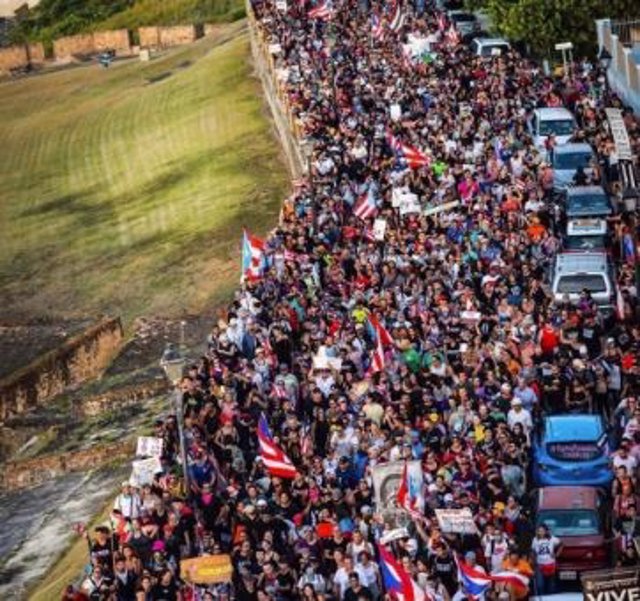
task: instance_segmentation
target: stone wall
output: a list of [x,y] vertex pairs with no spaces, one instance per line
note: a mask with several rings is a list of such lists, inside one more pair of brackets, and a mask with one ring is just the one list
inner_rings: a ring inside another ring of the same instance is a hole
[[37,359],[29,365],[0,381],[0,421],[4,421],[8,418],[30,410],[59,394],[70,386],[75,385],[97,376],[105,369],[116,354],[123,341],[123,329],[119,318],[107,318],[89,328],[80,334],[70,339],[60,347]]
[[170,390],[166,378],[162,378],[139,384],[134,384],[106,392],[102,394],[86,397],[78,398],[75,404],[77,415],[84,417],[93,417],[109,411],[117,410],[135,405],[144,400],[157,396]]
[[138,30],[141,47],[150,48],[165,48],[192,43],[197,39],[197,28],[193,25],[179,25],[181,26],[159,27],[142,27]]
[[276,61],[269,48],[270,44],[253,15],[251,4],[247,1],[246,9],[248,20],[254,66],[257,74],[260,78],[265,96],[268,102],[276,130],[286,157],[288,166],[293,178],[299,178],[308,172],[308,157],[312,149],[303,143],[299,128],[288,101],[286,91],[277,76],[277,68]]
[[113,462],[131,458],[135,452],[135,441],[129,440],[127,441],[93,447],[88,449],[38,457],[24,460],[7,462],[0,470],[0,490],[10,491],[32,487],[70,472],[91,470]]
[[16,68],[21,68],[28,65],[30,60],[32,64],[40,64],[44,62],[45,56],[44,48],[42,44],[39,43],[35,44],[10,46],[5,48],[0,48],[0,73],[7,73]]
[[93,55],[108,49],[114,49],[117,55],[127,55],[131,54],[131,46],[129,33],[127,29],[121,29],[119,30],[110,30],[64,37],[55,40],[53,44],[54,56],[56,59],[61,60],[74,56],[86,56]]

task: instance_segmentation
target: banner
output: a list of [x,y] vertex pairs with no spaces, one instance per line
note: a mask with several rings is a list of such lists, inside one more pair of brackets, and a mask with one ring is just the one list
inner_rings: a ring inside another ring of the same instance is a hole
[[206,556],[180,560],[180,572],[181,578],[193,584],[205,584],[226,583],[231,581],[233,572],[233,568],[230,556],[226,554]]
[[584,601],[640,601],[640,569],[636,568],[618,568],[618,569],[584,572],[580,574],[583,589]]
[[605,111],[612,137],[613,137],[617,154],[619,160],[634,160],[627,129],[620,109],[610,108],[606,108]]
[[132,462],[132,472],[130,477],[130,481],[133,486],[142,486],[153,482],[155,474],[163,471],[159,457],[152,457],[147,459],[136,460]]
[[435,512],[438,523],[443,533],[462,534],[475,534],[478,532],[470,508],[463,508],[461,509],[436,509]]
[[[372,475],[374,491],[374,496],[378,512],[379,511],[396,507],[396,494],[399,487],[404,465],[404,461],[397,461],[395,462],[378,465],[372,468]],[[422,491],[423,481],[423,475],[420,461],[411,461],[407,463],[407,478],[409,488],[414,496],[420,496]]]
[[139,457],[161,457],[163,450],[163,439],[154,437],[140,436],[137,440],[137,444],[136,455]]
[[426,207],[423,211],[423,215],[427,216],[436,214],[459,206],[460,202],[456,200],[450,202],[435,206]]

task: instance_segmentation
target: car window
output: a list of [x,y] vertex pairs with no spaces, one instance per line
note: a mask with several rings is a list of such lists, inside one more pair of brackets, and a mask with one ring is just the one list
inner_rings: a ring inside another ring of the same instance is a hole
[[543,120],[540,124],[540,128],[539,135],[546,136],[553,134],[557,136],[564,136],[569,135],[573,132],[574,126],[574,122],[571,120]]
[[602,249],[606,247],[606,241],[605,236],[597,235],[595,236],[570,236],[566,238],[565,244],[565,248],[569,250],[580,251],[587,251],[591,250]]
[[573,196],[568,199],[568,210],[591,211],[606,211],[610,209],[610,206],[607,197],[602,195],[582,195],[578,196]]
[[574,275],[566,275],[560,276],[557,288],[557,292],[563,294],[580,294],[584,288],[593,293],[599,293],[607,291],[606,281],[603,275],[595,274],[576,274]]
[[473,15],[466,13],[460,13],[458,14],[452,15],[451,17],[454,22],[471,22],[475,20],[475,18]]
[[580,167],[584,168],[588,167],[592,157],[591,153],[580,152],[578,153],[559,153],[554,155],[553,164],[554,169],[567,170],[576,170]]
[[543,510],[538,513],[538,524],[547,524],[555,536],[584,536],[595,535],[600,532],[599,521],[596,510],[576,509],[569,510]]

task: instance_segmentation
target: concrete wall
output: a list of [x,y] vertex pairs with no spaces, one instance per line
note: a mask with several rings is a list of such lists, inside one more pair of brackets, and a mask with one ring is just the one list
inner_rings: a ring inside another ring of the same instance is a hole
[[24,67],[28,64],[30,59],[32,64],[40,64],[44,62],[45,55],[43,45],[39,43],[35,44],[23,45],[12,46],[0,49],[0,72],[7,73],[11,71],[11,69]]
[[268,44],[258,22],[254,18],[251,4],[248,0],[246,5],[254,66],[257,74],[260,78],[265,96],[268,102],[276,130],[286,157],[288,166],[293,178],[301,178],[308,170],[308,159],[311,149],[303,143],[295,118],[289,105],[285,88],[276,76],[276,62],[273,56],[269,51]]
[[152,48],[165,48],[192,43],[197,39],[197,31],[195,25],[179,25],[181,26],[161,27],[142,27],[138,30],[141,47]]
[[131,458],[135,451],[135,441],[129,440],[112,444],[93,447],[88,449],[38,457],[24,460],[7,462],[0,470],[0,489],[7,491],[12,491],[32,487],[70,472],[91,470],[114,461]]
[[111,49],[115,50],[117,55],[127,55],[131,54],[131,48],[129,34],[128,30],[124,29],[118,30],[110,30],[64,37],[56,40],[53,43],[54,55],[56,59],[64,59],[73,56],[85,56],[99,53],[107,49]]
[[624,46],[619,40],[617,35],[613,34],[611,28],[611,23],[609,19],[596,20],[596,26],[599,48],[605,47],[612,56],[611,66],[608,70],[608,79],[610,85],[623,100],[627,104],[632,107],[635,112],[640,113],[640,66],[631,55],[631,49]]
[[79,398],[75,404],[77,414],[86,417],[92,417],[110,411],[118,410],[127,407],[139,404],[143,400],[158,396],[163,393],[167,393],[170,389],[165,378],[163,378],[139,384],[135,384],[112,390],[102,394]]
[[59,348],[39,358],[21,370],[0,381],[0,420],[4,421],[8,418],[30,410],[61,393],[70,386],[75,385],[97,376],[106,368],[119,349],[123,341],[123,332],[120,318],[108,318],[91,327],[69,340]]

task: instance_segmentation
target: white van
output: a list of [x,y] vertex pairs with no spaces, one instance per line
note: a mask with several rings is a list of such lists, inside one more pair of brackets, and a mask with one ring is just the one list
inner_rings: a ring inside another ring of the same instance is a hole
[[534,110],[533,115],[528,125],[535,144],[540,149],[544,149],[546,141],[550,135],[554,135],[558,146],[563,145],[568,143],[574,132],[577,127],[575,119],[571,112],[565,108],[540,108]]
[[560,253],[555,258],[551,278],[551,288],[555,303],[561,303],[567,299],[572,303],[577,303],[583,290],[588,290],[596,304],[603,310],[611,309],[611,300],[614,296],[615,288],[613,272],[608,256],[605,252],[577,252],[575,253]]
[[471,51],[477,56],[487,57],[494,56],[499,56],[509,51],[511,47],[508,41],[501,38],[474,38],[471,43]]

